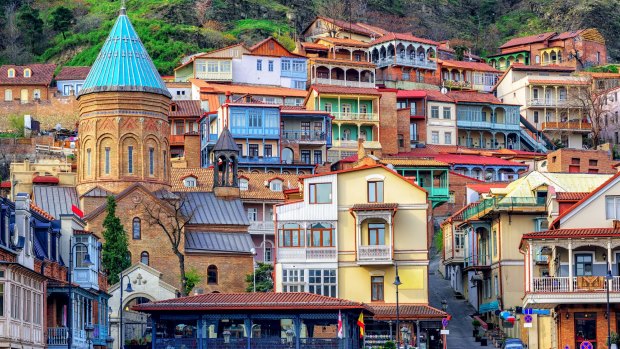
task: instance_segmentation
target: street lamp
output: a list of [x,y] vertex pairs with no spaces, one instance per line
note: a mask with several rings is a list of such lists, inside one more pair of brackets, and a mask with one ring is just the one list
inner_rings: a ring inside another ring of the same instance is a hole
[[84,329],[86,334],[86,341],[88,345],[88,349],[90,349],[92,344],[92,337],[94,330],[94,326],[91,324],[87,324]]
[[251,248],[250,251],[253,257],[253,291],[255,294],[256,290],[256,255],[257,253],[255,248]]
[[[76,242],[70,247],[69,266],[67,271],[68,275],[68,298],[69,296],[68,313],[69,331],[67,341],[68,349],[72,349],[73,335],[73,311],[72,280],[73,258],[74,251],[77,246],[85,247],[88,253],[88,246],[84,243],[80,242]],[[82,265],[88,268],[95,264],[90,260],[90,256],[87,252],[82,261]]]
[[610,283],[613,278],[611,270],[608,270],[606,277],[605,276],[607,288],[606,289],[607,302],[606,307],[607,329],[607,346],[611,346],[611,339],[610,318],[611,320],[610,311]]
[[[396,263],[395,266],[395,279],[393,283],[396,287],[396,329],[399,330],[400,328],[400,323],[399,304],[399,287],[402,283],[399,276],[398,271],[398,267]],[[396,337],[397,348],[399,345],[398,331]]]
[[131,284],[131,280],[129,276],[121,274],[119,284],[120,294],[119,317],[119,348],[122,349],[124,348],[123,331],[123,281],[126,277],[128,281],[125,292],[129,293],[133,292]]

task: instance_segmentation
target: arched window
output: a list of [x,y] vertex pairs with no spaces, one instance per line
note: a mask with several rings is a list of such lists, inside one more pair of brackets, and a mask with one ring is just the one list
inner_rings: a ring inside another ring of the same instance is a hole
[[11,69],[8,69],[7,76],[10,78],[14,78],[15,76],[15,71],[12,67]]
[[31,69],[27,68],[25,70],[24,68],[23,76],[27,78],[31,76]]
[[132,232],[132,236],[134,240],[140,240],[141,238],[141,222],[140,218],[136,217],[133,219]]
[[142,264],[149,265],[149,253],[145,251],[144,250],[141,254],[140,261]]
[[213,285],[218,283],[218,268],[214,265],[209,265],[207,271],[207,284]]

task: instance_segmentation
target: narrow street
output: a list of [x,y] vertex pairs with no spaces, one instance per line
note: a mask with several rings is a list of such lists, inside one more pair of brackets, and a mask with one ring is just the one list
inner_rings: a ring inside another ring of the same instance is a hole
[[[472,335],[473,328],[471,324],[472,318],[469,316],[475,312],[473,307],[463,299],[456,298],[448,280],[445,280],[438,270],[441,266],[438,256],[433,247],[429,271],[429,299],[431,306],[441,309],[441,302],[444,298],[448,303],[448,307],[447,312],[452,315],[452,319],[449,324],[448,328],[450,333],[447,337],[447,349],[468,349],[481,347],[479,342],[476,343]],[[492,348],[492,344],[490,343],[486,348]]]

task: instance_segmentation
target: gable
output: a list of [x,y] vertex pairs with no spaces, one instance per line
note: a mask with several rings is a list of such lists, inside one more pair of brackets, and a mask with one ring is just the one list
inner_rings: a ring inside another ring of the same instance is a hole
[[289,51],[276,40],[271,37],[269,37],[250,48],[250,54],[255,55],[265,56],[284,57],[303,57],[293,53]]
[[[380,180],[384,182],[383,190],[384,194],[384,203],[397,203],[400,205],[427,205],[427,194],[425,190],[401,176],[381,166],[355,171],[350,171],[338,174],[339,205],[344,205],[367,202],[368,198],[368,192],[367,182]],[[358,188],[360,190],[350,191],[351,187]]]
[[620,197],[620,173],[608,181],[592,192],[587,196],[578,202],[562,215],[559,218],[560,227],[563,229],[568,228],[608,228],[613,227],[613,219],[607,219],[606,214],[606,197],[611,196],[616,196]]

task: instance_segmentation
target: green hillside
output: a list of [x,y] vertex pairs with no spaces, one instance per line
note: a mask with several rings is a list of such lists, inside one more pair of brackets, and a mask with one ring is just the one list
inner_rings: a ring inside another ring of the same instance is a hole
[[[596,26],[607,39],[610,56],[616,61],[620,56],[620,42],[614,39],[620,31],[620,1],[613,0],[339,0],[127,0],[128,14],[161,74],[170,74],[184,55],[218,48],[241,41],[251,44],[269,35],[276,35],[285,45],[292,46],[295,35],[301,32],[317,14],[333,17],[363,21],[395,31],[407,32],[437,40],[456,39],[482,56],[495,51],[496,47],[508,38],[545,31],[562,31],[585,27]],[[52,62],[64,65],[91,65],[116,17],[120,6],[120,0],[14,0],[0,2],[0,63]]]

